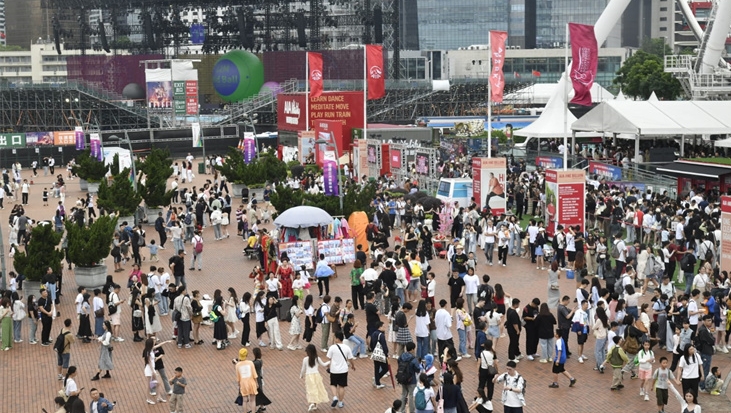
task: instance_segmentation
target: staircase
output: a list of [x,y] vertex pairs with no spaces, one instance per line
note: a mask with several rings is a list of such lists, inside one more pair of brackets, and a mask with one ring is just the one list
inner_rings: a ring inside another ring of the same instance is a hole
[[[276,106],[277,98],[270,90],[266,90],[250,98],[238,103],[234,103],[229,105],[223,114],[224,118],[214,124],[218,126],[233,124],[245,116],[259,109],[269,106],[272,112],[276,112]],[[291,79],[283,83],[279,93],[291,93],[299,91],[298,83],[296,79]]]
[[69,89],[74,89],[89,96],[103,101],[108,104],[113,105],[133,114],[145,118],[148,116],[146,108],[137,105],[129,106],[125,103],[128,99],[121,95],[97,87],[91,83],[79,80],[67,81],[66,87]]

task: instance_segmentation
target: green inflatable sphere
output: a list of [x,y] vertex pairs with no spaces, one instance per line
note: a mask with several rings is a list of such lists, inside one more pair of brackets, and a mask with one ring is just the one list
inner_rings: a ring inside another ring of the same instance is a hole
[[234,50],[221,57],[216,63],[213,69],[213,85],[216,91],[223,100],[230,102],[238,102],[255,95],[259,92],[264,82],[264,71],[263,64],[257,56],[249,52],[240,50]]

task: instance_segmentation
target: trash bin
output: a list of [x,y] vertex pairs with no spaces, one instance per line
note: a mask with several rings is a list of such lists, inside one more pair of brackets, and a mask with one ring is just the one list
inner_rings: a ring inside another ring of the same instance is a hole
[[198,164],[198,174],[201,175],[205,174],[206,172],[205,167],[205,163],[201,162],[199,163]]

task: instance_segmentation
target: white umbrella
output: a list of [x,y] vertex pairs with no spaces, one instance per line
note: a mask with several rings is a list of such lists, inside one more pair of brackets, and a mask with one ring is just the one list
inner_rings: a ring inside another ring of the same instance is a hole
[[328,225],[333,222],[333,217],[325,211],[319,208],[310,206],[298,206],[285,211],[277,217],[274,223],[277,227],[296,228],[305,228]]

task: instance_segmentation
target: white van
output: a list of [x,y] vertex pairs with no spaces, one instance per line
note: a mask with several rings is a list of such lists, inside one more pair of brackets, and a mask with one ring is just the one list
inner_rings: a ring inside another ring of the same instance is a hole
[[436,197],[444,202],[458,202],[460,207],[468,207],[471,203],[471,199],[473,196],[473,182],[471,178],[441,178],[439,184]]

